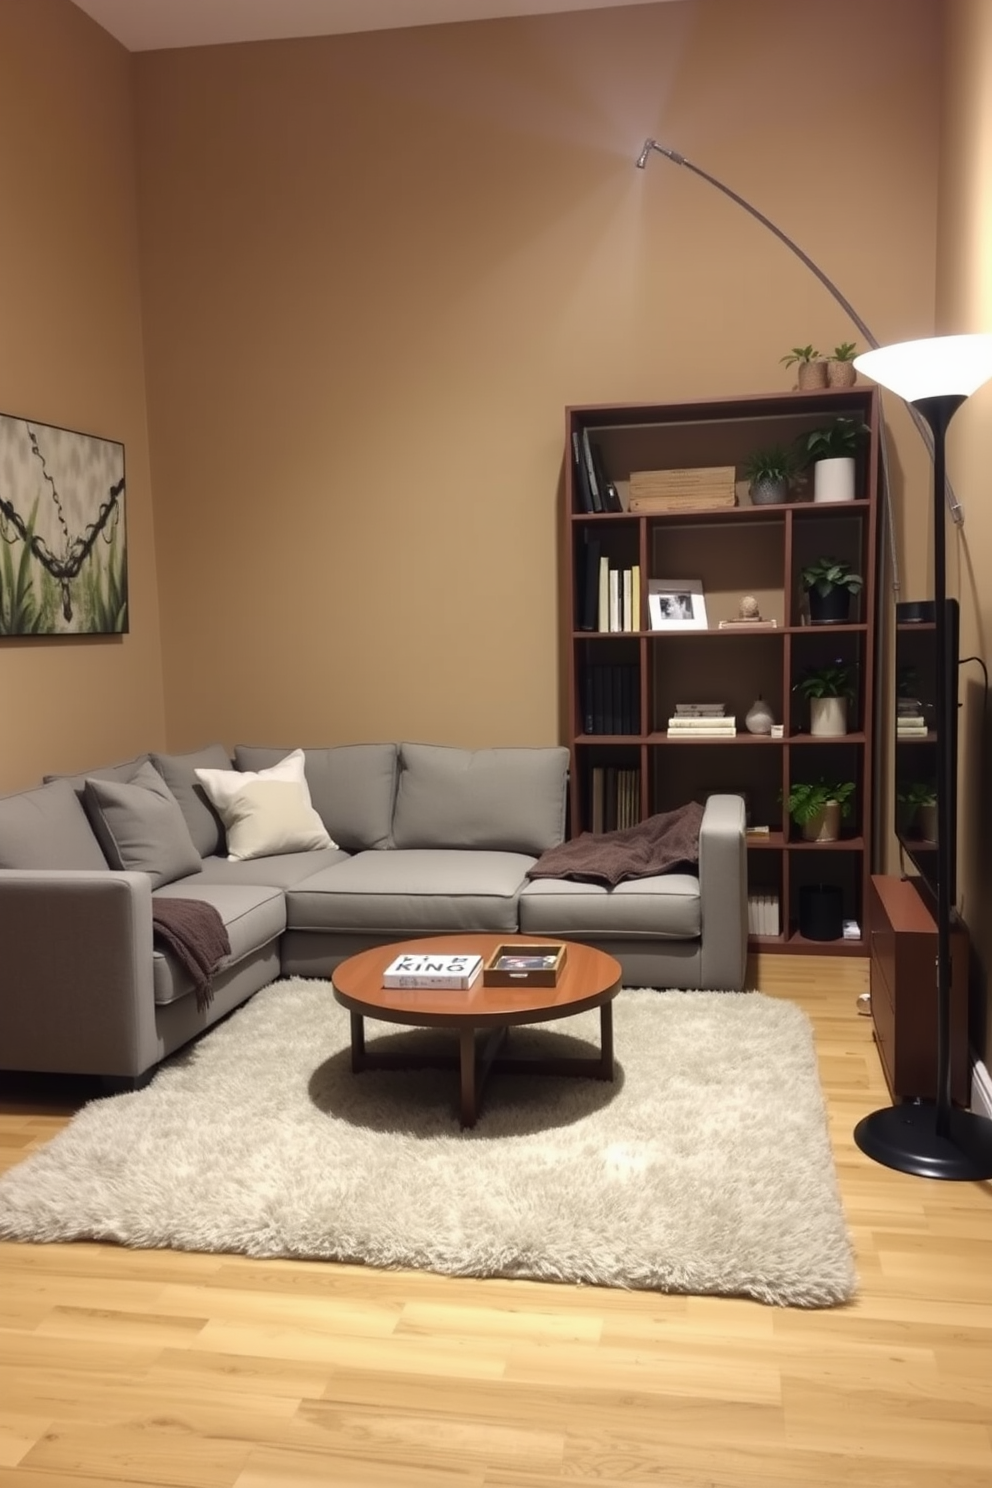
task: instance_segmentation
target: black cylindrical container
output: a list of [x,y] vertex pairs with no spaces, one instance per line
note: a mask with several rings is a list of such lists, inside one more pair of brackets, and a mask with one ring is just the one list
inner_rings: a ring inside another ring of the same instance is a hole
[[843,937],[843,896],[840,886],[824,884],[812,884],[799,887],[799,927],[801,935],[806,939],[818,941],[831,941]]

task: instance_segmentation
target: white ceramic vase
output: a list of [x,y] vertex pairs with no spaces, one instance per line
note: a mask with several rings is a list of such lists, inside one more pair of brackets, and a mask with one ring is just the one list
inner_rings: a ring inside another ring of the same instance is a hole
[[814,503],[849,502],[855,500],[855,461],[853,456],[840,456],[816,461],[814,467]]
[[749,733],[758,735],[765,734],[770,734],[774,716],[767,702],[760,697],[752,704],[745,717],[745,725]]
[[847,734],[847,698],[843,697],[810,698],[810,734],[819,737],[838,737]]

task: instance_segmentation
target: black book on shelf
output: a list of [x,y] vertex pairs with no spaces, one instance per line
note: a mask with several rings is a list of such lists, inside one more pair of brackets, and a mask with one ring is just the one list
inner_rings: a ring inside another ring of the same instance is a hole
[[583,732],[588,735],[595,734],[594,666],[587,664],[582,668],[581,679],[581,694],[582,724]]
[[584,534],[584,547],[580,580],[580,588],[578,628],[587,631],[594,631],[598,628],[600,571],[601,545],[598,538],[587,530]]
[[596,442],[590,441],[589,447],[592,464],[596,477],[597,485],[603,505],[603,510],[607,512],[622,512],[622,506],[616,486],[608,477],[606,473],[600,446]]
[[578,509],[582,512],[592,513],[593,509],[591,495],[580,434],[578,430],[572,430],[572,443],[575,468],[575,487]]
[[601,513],[604,509],[603,499],[600,492],[587,429],[583,428],[580,433],[582,453],[592,505],[593,513]]

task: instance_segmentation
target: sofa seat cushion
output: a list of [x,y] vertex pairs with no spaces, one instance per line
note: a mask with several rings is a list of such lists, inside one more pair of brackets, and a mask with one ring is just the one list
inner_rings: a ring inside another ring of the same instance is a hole
[[[285,899],[281,890],[271,887],[200,884],[194,880],[187,879],[155,890],[155,898],[187,899],[208,902],[216,908],[224,923],[231,945],[231,954],[221,962],[223,969],[234,965],[280,936],[286,925]],[[153,953],[153,993],[156,1004],[172,1003],[192,991],[194,984],[168,953],[156,948]]]
[[520,896],[519,909],[521,934],[564,935],[579,939],[698,939],[701,933],[700,881],[692,874],[673,873],[622,882],[611,890],[599,885],[563,879],[530,880]]
[[517,898],[535,858],[518,853],[448,849],[414,850],[367,851],[313,876],[287,893],[289,928],[304,931],[355,931],[394,936],[464,930],[512,934],[517,928]]
[[348,860],[349,854],[339,849],[329,848],[319,850],[282,854],[247,860],[233,860],[226,857],[212,856],[202,860],[200,871],[184,881],[198,885],[214,884],[227,885],[254,885],[285,889],[295,886],[326,867]]

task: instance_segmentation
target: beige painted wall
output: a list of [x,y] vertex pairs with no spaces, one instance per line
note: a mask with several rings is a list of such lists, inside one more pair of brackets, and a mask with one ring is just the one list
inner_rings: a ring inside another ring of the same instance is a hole
[[[778,358],[798,341],[830,347],[852,334],[847,319],[809,272],[758,224],[704,182],[655,155],[643,173],[632,164],[647,134],[666,140],[762,208],[825,267],[883,341],[933,330],[939,30],[931,0],[831,0],[827,26],[822,4],[777,0],[689,0],[673,4],[312,40],[139,55],[137,59],[142,270],[170,743],[319,742],[402,736],[465,744],[547,742],[558,737],[557,538],[565,404],[737,393],[790,385]],[[927,467],[915,430],[893,413],[897,514]],[[927,543],[898,518],[898,545],[906,568],[923,570]]]
[[[947,6],[940,179],[938,328],[943,333],[992,332],[992,9],[986,0],[950,0]],[[948,586],[960,598],[962,618],[961,655],[982,657],[989,665],[992,639],[992,598],[989,555],[992,551],[992,507],[988,475],[992,462],[992,384],[987,384],[957,413],[948,435],[948,467],[965,512],[964,525],[948,529]],[[992,952],[992,848],[992,735],[987,718],[987,691],[981,668],[972,662],[962,667],[960,693],[962,702],[959,771],[959,904],[970,931],[977,961],[975,981],[985,1001],[984,1063],[992,1068],[992,1020],[988,989]]]
[[138,275],[131,58],[67,0],[0,0],[0,385],[0,412],[123,441],[125,448],[131,608],[131,634],[118,638],[0,639],[0,792],[37,781],[43,771],[84,768],[165,740],[157,583],[152,525]]

